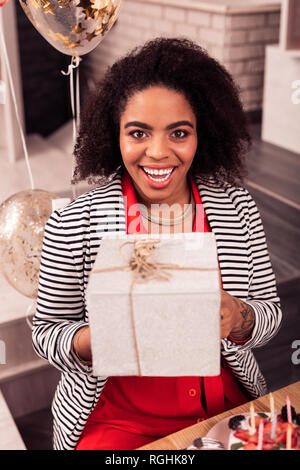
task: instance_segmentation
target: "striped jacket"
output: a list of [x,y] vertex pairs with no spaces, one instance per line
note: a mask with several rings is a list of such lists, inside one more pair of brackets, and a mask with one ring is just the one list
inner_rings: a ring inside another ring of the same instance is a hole
[[[75,448],[88,417],[98,400],[107,378],[93,376],[91,366],[81,363],[72,350],[72,339],[77,330],[88,323],[88,314],[85,301],[85,294],[89,276],[104,234],[117,231],[126,232],[125,208],[122,194],[121,177],[120,171],[107,183],[80,196],[64,208],[53,212],[46,225],[41,260],[37,308],[33,322],[33,346],[38,355],[47,360],[62,372],[55,394],[52,406],[54,420],[53,437],[54,449],[61,450]],[[225,190],[212,182],[205,184],[195,178],[210,226],[216,237],[218,256],[224,290],[250,304],[254,309],[256,321],[251,338],[245,344],[237,344],[227,339],[222,340],[221,352],[235,375],[254,398],[267,393],[266,383],[252,352],[253,348],[265,345],[276,333],[280,326],[282,314],[274,275],[268,254],[264,232],[258,209],[247,190],[227,185]]]

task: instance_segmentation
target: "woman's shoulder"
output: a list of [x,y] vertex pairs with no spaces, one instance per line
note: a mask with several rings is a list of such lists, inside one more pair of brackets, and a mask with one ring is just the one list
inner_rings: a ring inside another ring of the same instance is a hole
[[198,176],[195,176],[194,179],[199,189],[203,192],[217,198],[220,197],[228,197],[233,200],[238,198],[250,200],[251,196],[248,191],[244,186],[236,184],[232,184],[226,181],[222,183],[218,182],[214,177],[211,177],[204,179]]
[[206,210],[214,211],[216,207],[223,212],[228,211],[228,213],[236,213],[241,218],[247,221],[253,218],[257,218],[259,215],[259,211],[255,202],[252,196],[244,186],[231,184],[227,182],[220,184],[212,177],[204,182],[201,178],[195,178],[201,198],[204,204],[206,204]]

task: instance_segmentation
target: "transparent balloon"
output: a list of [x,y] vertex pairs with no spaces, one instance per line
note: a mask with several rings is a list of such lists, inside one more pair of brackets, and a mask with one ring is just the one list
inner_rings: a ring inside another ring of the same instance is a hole
[[0,207],[0,249],[1,271],[8,282],[20,293],[30,298],[37,298],[40,261],[42,248],[45,225],[52,212],[52,200],[59,198],[55,194],[42,190],[35,189],[20,192],[15,194],[3,202]]
[[75,56],[80,56],[88,53],[92,50],[99,44],[115,22],[119,14],[121,4],[121,0],[20,0],[20,3],[26,15],[41,35],[55,48],[66,55]]

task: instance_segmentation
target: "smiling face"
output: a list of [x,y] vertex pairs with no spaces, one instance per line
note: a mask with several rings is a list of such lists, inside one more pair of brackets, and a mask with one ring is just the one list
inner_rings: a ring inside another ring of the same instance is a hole
[[120,119],[120,149],[124,164],[133,181],[139,201],[147,205],[164,203],[170,205],[174,203],[187,204],[189,199],[189,190],[187,178],[187,173],[192,163],[197,147],[197,141],[196,118],[190,104],[183,94],[160,86],[154,86],[136,93],[129,99]]

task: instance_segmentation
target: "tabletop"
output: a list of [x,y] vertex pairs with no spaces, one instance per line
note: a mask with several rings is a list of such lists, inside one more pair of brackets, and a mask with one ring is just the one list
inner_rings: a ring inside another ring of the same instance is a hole
[[[205,436],[212,427],[223,419],[229,416],[246,413],[250,410],[250,402],[247,403],[225,412],[177,432],[169,435],[137,449],[138,450],[175,450],[184,449],[191,445],[194,439]],[[275,410],[280,412],[283,405],[285,405],[286,398],[288,395],[291,401],[291,405],[295,408],[297,413],[300,413],[300,381],[273,392]],[[269,394],[252,401],[255,411],[262,412],[266,412],[270,411],[270,397]]]

